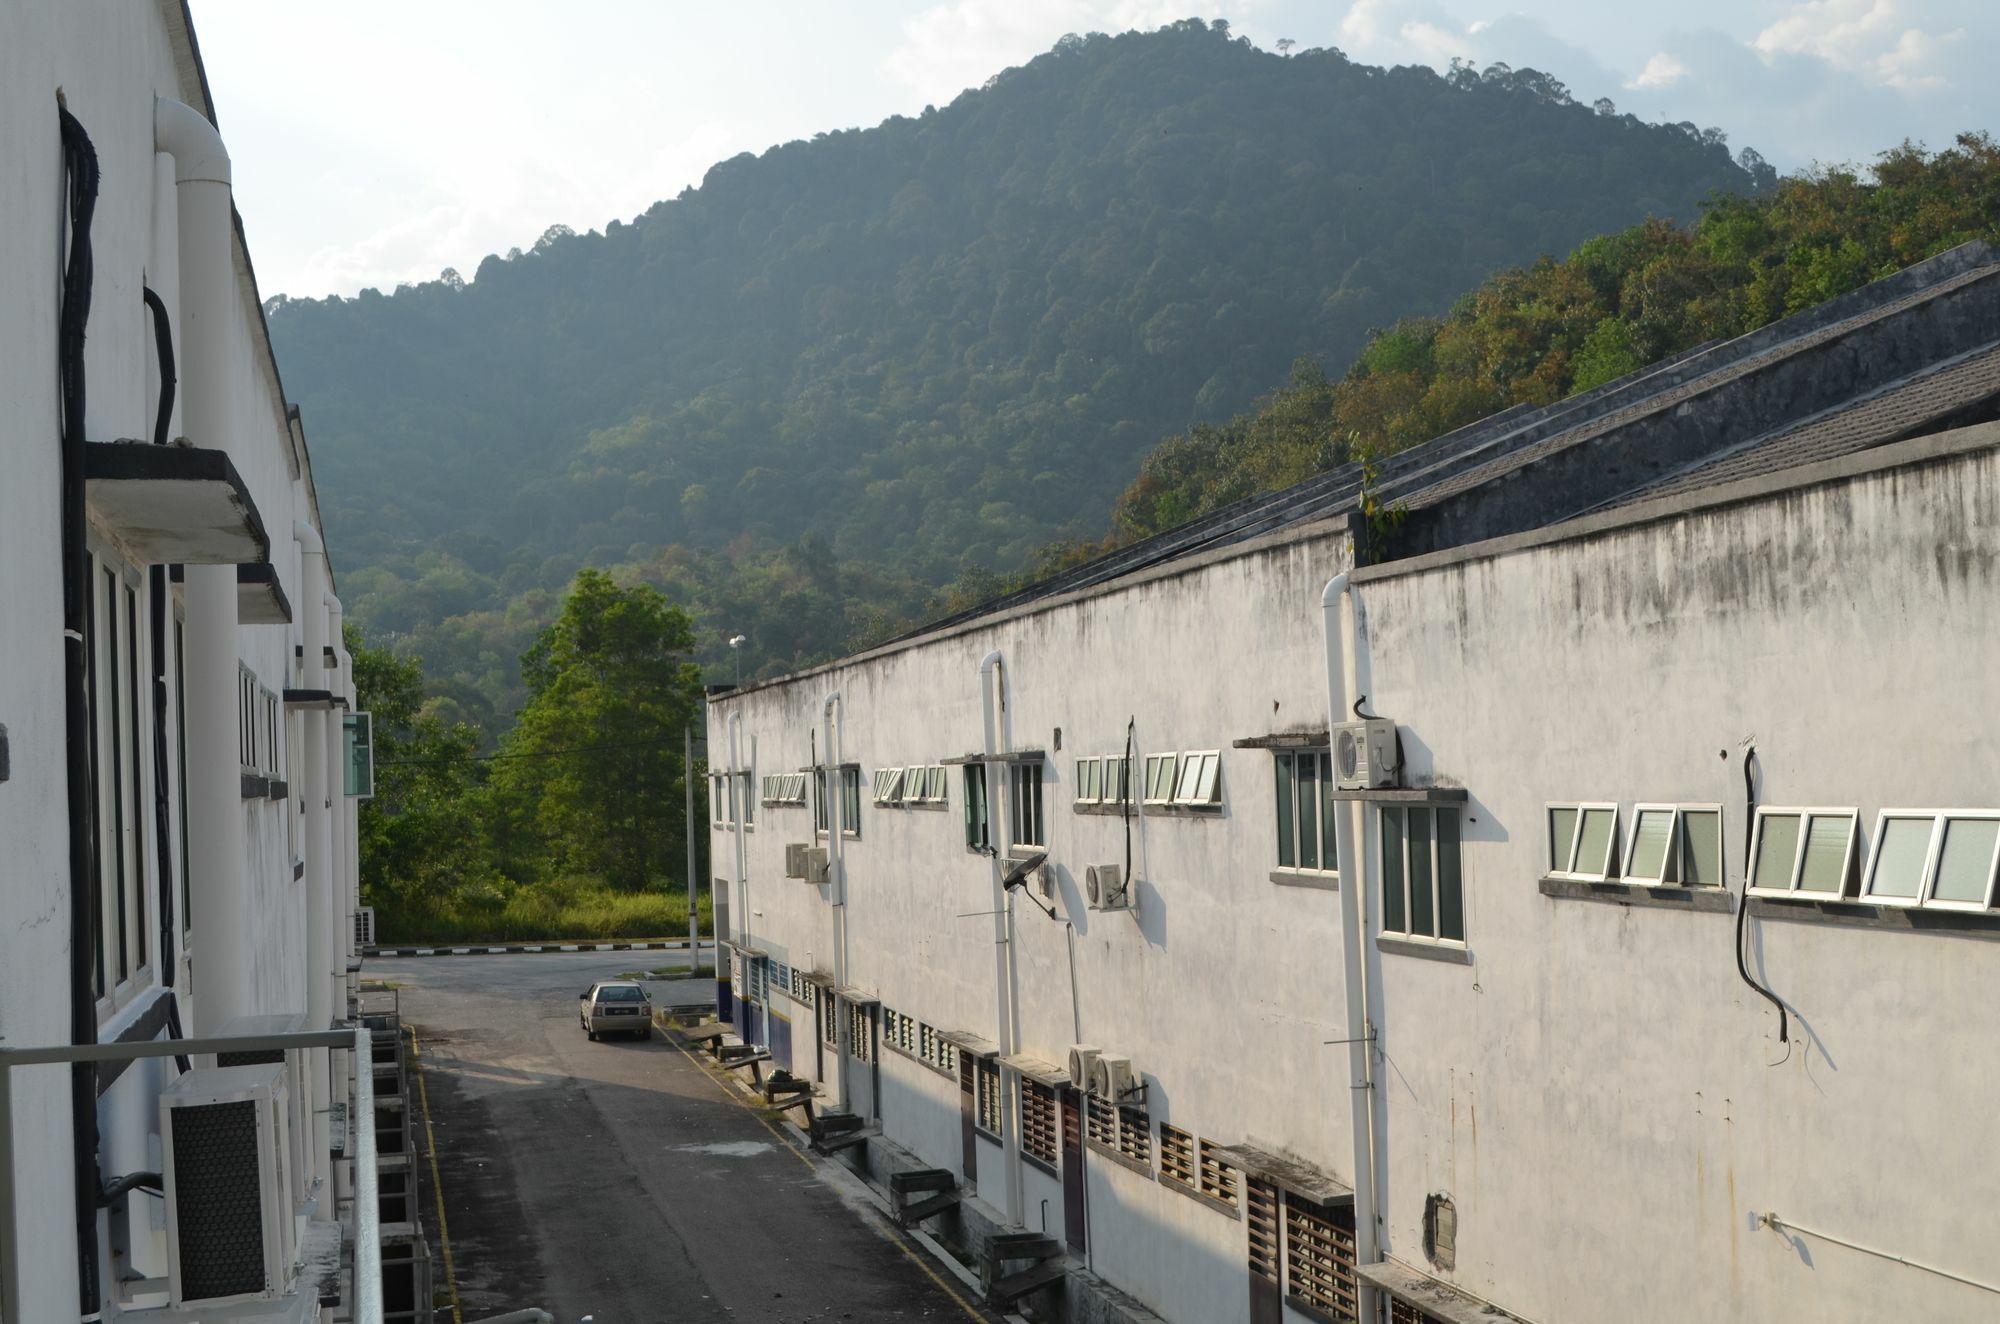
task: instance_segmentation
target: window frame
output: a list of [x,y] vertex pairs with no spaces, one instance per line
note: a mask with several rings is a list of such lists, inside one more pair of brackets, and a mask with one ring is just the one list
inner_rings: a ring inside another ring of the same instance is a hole
[[1080,756],[1074,760],[1075,777],[1073,803],[1094,805],[1103,803],[1104,761],[1103,756]]
[[[1860,817],[1857,806],[1815,806],[1759,805],[1753,819],[1746,892],[1751,895],[1830,900],[1848,899],[1856,862],[1856,849]],[[1832,891],[1801,888],[1800,884],[1814,820],[1823,817],[1847,817],[1848,825],[1843,853],[1840,885]],[[1774,887],[1759,879],[1766,820],[1779,817],[1797,818],[1799,826],[1786,886]]]
[[[1180,755],[1178,751],[1145,754],[1144,763],[1145,781],[1141,801],[1143,805],[1166,806],[1173,804],[1172,796],[1178,785]],[[1155,768],[1165,767],[1166,771],[1163,779],[1165,796],[1155,796]]]
[[1058,1169],[1061,1145],[1060,1108],[1054,1088],[1026,1076],[1021,1076],[1017,1090],[1021,1147],[1024,1157],[1054,1174]]
[[900,806],[904,800],[904,782],[906,769],[902,767],[884,767],[876,769],[873,775],[873,802],[877,807]]
[[[1986,859],[1984,900],[1972,901],[1937,898],[1935,894],[1944,850],[1952,824],[1960,822],[2000,822],[2000,810],[1885,808],[1878,811],[1876,828],[1859,881],[1858,899],[1868,904],[1957,911],[1977,913],[1992,910],[2000,903],[2000,835]],[[1918,878],[1917,895],[1909,897],[1875,893],[1873,889],[1888,824],[1891,819],[1906,821],[1930,821],[1930,831]]]
[[[1180,764],[1175,777],[1172,804],[1193,808],[1215,808],[1221,805],[1221,758],[1219,750],[1192,750],[1180,752]],[[1191,790],[1188,785],[1191,780],[1194,784]]]
[[1005,1106],[1004,1091],[998,1064],[993,1057],[980,1057],[973,1060],[973,1070],[975,1085],[974,1128],[981,1135],[995,1141],[1001,1140]]
[[[1544,807],[1545,863],[1549,876],[1589,881],[1610,881],[1620,876],[1612,870],[1621,862],[1619,806],[1616,802],[1546,802]],[[1584,824],[1587,813],[1609,811],[1612,817],[1602,869],[1596,871],[1579,869]],[[1555,861],[1554,815],[1562,809],[1576,813],[1564,866],[1558,867]]]
[[[1273,750],[1275,830],[1279,836],[1277,867],[1282,870],[1338,878],[1339,815],[1334,812],[1340,802],[1333,799],[1332,754],[1330,746]],[[1303,865],[1302,779],[1299,775],[1300,764],[1310,762],[1313,767],[1313,805],[1316,828],[1314,850],[1318,864]]]
[[[1637,886],[1680,888],[1708,888],[1723,886],[1723,859],[1726,854],[1724,807],[1718,803],[1664,803],[1640,802],[1634,804],[1619,879]],[[1716,883],[1690,882],[1687,877],[1687,859],[1693,845],[1687,834],[1687,819],[1690,814],[1714,814],[1717,824]],[[1645,814],[1669,813],[1667,847],[1657,878],[1635,875],[1634,866],[1640,840],[1640,827]]]
[[1009,848],[1026,847],[1043,850],[1048,848],[1047,818],[1045,813],[1044,770],[1040,760],[1017,760],[1007,764],[1009,812]]
[[986,765],[980,762],[962,764],[963,810],[962,819],[966,849],[975,853],[986,854],[993,851],[992,813],[990,788]]
[[[1459,804],[1395,804],[1377,803],[1378,871],[1384,893],[1378,933],[1384,937],[1460,951],[1467,949],[1469,932],[1463,845],[1463,824],[1458,820]],[[1411,926],[1410,857],[1408,825],[1412,814],[1428,815],[1430,823],[1429,845],[1432,933],[1417,932]],[[1450,814],[1455,822],[1454,843],[1458,892],[1457,937],[1444,936],[1444,891],[1441,840],[1437,825],[1443,814]],[[1390,884],[1386,868],[1390,817],[1395,815],[1397,823],[1397,858],[1400,865],[1403,921],[1402,927],[1390,928],[1386,890]]]

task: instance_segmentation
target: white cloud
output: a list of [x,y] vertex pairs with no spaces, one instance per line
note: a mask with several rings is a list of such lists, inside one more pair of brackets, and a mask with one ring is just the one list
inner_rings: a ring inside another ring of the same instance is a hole
[[1657,52],[1650,59],[1638,75],[1625,86],[1629,89],[1651,89],[1668,87],[1684,78],[1689,72],[1686,66],[1672,56],[1664,52]]
[[[1950,82],[1948,65],[1968,34],[1962,26],[1934,32],[1911,24],[1902,0],[1804,0],[1759,33],[1751,44],[1767,57],[1785,54],[1814,56],[1843,71],[1854,73],[1865,81],[1908,91],[1943,91]],[[1924,12],[1929,17],[1939,17],[1955,6],[1932,4]],[[1990,20],[1993,13],[1989,6],[1981,11]]]

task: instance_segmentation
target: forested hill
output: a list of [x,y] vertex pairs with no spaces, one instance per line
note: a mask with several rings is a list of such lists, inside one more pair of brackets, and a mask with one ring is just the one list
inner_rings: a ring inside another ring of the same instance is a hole
[[[888,616],[922,604],[922,590],[979,567],[1014,568],[1052,537],[1102,534],[1104,512],[1160,438],[1239,412],[1305,355],[1342,369],[1377,325],[1445,307],[1489,273],[1655,215],[1691,219],[1710,193],[1751,191],[1762,168],[1734,164],[1720,138],[1573,103],[1559,84],[1533,72],[1366,68],[1329,49],[1278,56],[1193,19],[1154,33],[1076,38],[938,109],[722,162],[694,189],[600,235],[552,231],[530,252],[486,259],[475,274],[349,299],[273,299],[271,329],[311,439],[323,505],[351,611],[377,635],[413,634],[431,669],[503,700],[517,652],[579,565],[614,565],[680,593],[726,633],[752,625],[753,662],[773,669],[837,651],[871,607]],[[727,582],[739,571],[771,577],[772,591],[746,594]]]

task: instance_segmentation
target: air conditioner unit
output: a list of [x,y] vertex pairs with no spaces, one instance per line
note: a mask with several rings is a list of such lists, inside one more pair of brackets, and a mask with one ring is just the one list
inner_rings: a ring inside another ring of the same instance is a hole
[[1332,736],[1332,765],[1336,783],[1341,789],[1354,790],[1396,786],[1400,776],[1400,756],[1396,725],[1391,719],[1368,718],[1336,726]]
[[792,879],[803,879],[807,877],[807,866],[808,854],[811,848],[807,843],[788,843],[785,848],[786,854],[785,877]]
[[1101,1049],[1087,1045],[1075,1045],[1070,1048],[1068,1063],[1070,1084],[1075,1090],[1088,1093],[1090,1086],[1091,1071],[1101,1054]]
[[822,847],[814,847],[807,850],[804,874],[805,881],[813,885],[826,885],[830,880],[829,849]]
[[165,1202],[167,1216],[170,1292],[173,1305],[217,1306],[229,1302],[272,1299],[288,1290],[294,1261],[294,1207],[286,1155],[290,1149],[285,1067],[275,1064],[197,1069],[182,1076],[160,1095]]
[[376,931],[375,908],[371,906],[359,906],[353,911],[354,931],[354,940],[358,950],[376,945]]
[[1138,1079],[1127,1056],[1113,1054],[1100,1054],[1092,1065],[1090,1079],[1090,1093],[1111,1102],[1117,1102],[1131,1092]]
[[1123,875],[1122,866],[1113,864],[1087,867],[1085,875],[1085,890],[1087,903],[1091,909],[1106,911],[1130,910],[1132,903],[1129,887]]

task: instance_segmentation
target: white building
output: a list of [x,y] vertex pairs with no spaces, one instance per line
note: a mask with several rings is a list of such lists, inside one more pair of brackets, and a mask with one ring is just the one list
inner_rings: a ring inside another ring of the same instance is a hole
[[[325,1031],[348,1020],[354,962],[355,800],[344,791],[343,716],[354,696],[303,432],[282,391],[187,10],[173,0],[84,0],[11,6],[0,45],[0,395],[8,470],[0,494],[0,1112],[0,1268],[0,1315],[19,1324],[85,1319],[319,1319],[323,1297],[356,1319],[373,1259],[356,1255],[348,1204],[371,1126],[351,1109],[350,1053],[241,1045],[225,1069],[209,1054],[145,1056],[147,1044],[282,1031]],[[91,1044],[122,1046],[71,1068],[34,1055]]]
[[[870,1170],[938,1169],[967,1188],[960,1235],[1023,1227],[1061,1241],[1074,1269],[1053,1297],[1105,1319],[1101,1281],[1168,1320],[1814,1321],[2000,1318],[2000,1254],[1982,1215],[2000,1194],[2000,1136],[1982,1114],[2000,1056],[1988,991],[2000,975],[2000,680],[2000,258],[1972,245],[1744,339],[1707,348],[1543,411],[1512,411],[1391,460],[1377,494],[1398,520],[1361,519],[1353,470],[1251,502],[865,655],[710,698],[717,896],[732,952],[719,1010],[866,1127]],[[1333,734],[1364,713],[1378,724],[1346,776]],[[1098,1093],[1068,1087],[1074,1045],[1101,1051]]]

